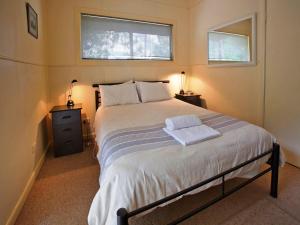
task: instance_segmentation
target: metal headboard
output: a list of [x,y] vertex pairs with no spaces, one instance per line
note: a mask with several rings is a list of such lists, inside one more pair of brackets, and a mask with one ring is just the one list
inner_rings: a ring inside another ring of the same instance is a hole
[[[96,88],[95,93],[95,100],[96,110],[100,107],[101,103],[101,93],[100,95],[99,85],[115,85],[122,84],[122,82],[117,82],[113,83],[96,83],[91,86],[95,88]],[[170,81],[168,80],[163,80],[159,81],[143,81],[145,82],[149,82],[153,83],[158,82],[166,83],[170,83]]]

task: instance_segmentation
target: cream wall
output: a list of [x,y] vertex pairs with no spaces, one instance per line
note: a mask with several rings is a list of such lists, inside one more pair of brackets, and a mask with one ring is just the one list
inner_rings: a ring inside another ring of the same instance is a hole
[[47,145],[46,121],[47,109],[47,71],[45,53],[44,16],[44,2],[41,0],[32,0],[28,1],[35,9],[39,15],[39,40],[35,39],[27,33],[26,10],[25,1],[21,0],[0,0],[0,88],[1,92],[0,97],[0,101],[2,108],[0,114],[0,141],[1,145],[0,150],[1,154],[0,161],[0,224],[13,224],[33,181],[36,174],[41,164]]
[[299,58],[300,46],[300,29],[299,25],[300,17],[300,0],[268,0],[267,15],[267,46],[266,69],[266,97],[265,120],[265,127],[273,133],[278,139],[284,148],[289,162],[300,167],[300,104],[300,81]]
[[[193,91],[201,94],[206,101],[208,108],[214,110],[227,114],[258,124],[262,125],[263,105],[264,49],[264,1],[258,0],[226,0],[222,1],[214,0],[204,0],[200,1],[190,1],[191,6],[190,11],[190,30],[192,35],[190,37],[190,59],[192,76],[190,80],[190,87]],[[257,66],[232,67],[212,67],[208,66],[207,57],[207,31],[211,28],[249,15],[256,12],[257,14],[257,30],[258,34],[257,49]]]
[[[300,127],[300,107],[298,103],[300,96],[299,54],[300,50],[300,31],[298,23],[300,19],[300,2],[296,0],[226,0],[222,1],[214,0],[190,0],[190,30],[194,34],[190,36],[190,53],[191,71],[190,88],[194,91],[202,94],[207,103],[207,108],[238,117],[263,126],[275,135],[286,153],[288,162],[300,167],[300,143],[299,139]],[[207,63],[207,29],[244,16],[257,12],[257,65],[244,67],[209,67]],[[265,25],[265,18],[268,24]]]
[[[149,0],[141,1],[135,0],[121,1],[115,0],[111,1],[91,0],[87,1],[73,0],[58,1],[34,0],[29,1],[38,14],[39,18],[39,39],[35,39],[27,33],[25,1],[21,0],[0,0],[0,25],[1,31],[6,31],[0,33],[0,79],[1,93],[0,97],[3,108],[1,112],[1,125],[0,134],[1,148],[0,171],[0,224],[13,224],[29,192],[42,163],[48,146],[47,119],[48,110],[53,104],[65,104],[65,91],[71,79],[76,78],[80,81],[80,86],[75,88],[74,95],[75,102],[83,102],[85,112],[93,119],[94,113],[94,94],[91,84],[95,82],[102,82],[121,81],[129,79],[176,79],[173,75],[178,73],[182,70],[188,71],[188,10],[184,1],[178,0],[174,1],[168,0]],[[149,20],[175,23],[175,62],[154,63],[138,62],[114,62],[87,64],[81,63],[76,56],[78,48],[78,14],[84,8],[85,12],[97,12]]]
[[[50,105],[65,104],[66,100],[66,91],[70,81],[75,78],[79,80],[80,85],[74,89],[74,101],[83,103],[83,111],[93,120],[95,111],[94,101],[94,92],[90,85],[98,82],[106,82],[123,81],[131,79],[142,80],[170,79],[175,79],[175,75],[184,70],[188,72],[189,67],[188,40],[189,33],[188,26],[189,21],[188,16],[188,8],[184,1],[178,0],[174,1],[168,0],[96,0],[77,1],[71,0],[52,0],[47,2],[48,20],[48,31],[49,35],[48,48],[49,67]],[[165,22],[169,22],[174,24],[174,36],[175,62],[152,62],[112,61],[85,63],[80,61],[79,52],[79,39],[80,35],[79,30],[80,12],[88,12],[96,14],[146,20],[150,21]],[[177,86],[173,87],[177,90]]]
[[[46,128],[47,124],[47,112],[52,105],[64,104],[66,100],[65,92],[70,81],[75,78],[81,83],[74,91],[74,101],[83,103],[85,113],[92,119],[94,115],[94,94],[91,84],[95,82],[108,82],[132,79],[146,80],[153,79],[167,79],[176,80],[175,75],[184,69],[190,76],[189,83],[192,90],[202,94],[207,103],[208,108],[238,117],[262,125],[264,117],[266,128],[276,135],[287,151],[289,161],[299,166],[299,129],[300,125],[297,121],[299,113],[298,99],[299,95],[299,80],[297,64],[299,32],[297,28],[299,0],[282,1],[278,0],[268,0],[267,68],[264,67],[265,29],[264,21],[265,15],[265,1],[257,0],[192,0],[188,1],[178,0],[110,0],[29,0],[39,15],[39,40],[34,39],[27,33],[25,0],[0,0],[0,79],[1,93],[0,98],[3,108],[1,115],[0,141],[1,145],[0,172],[0,224],[13,224],[15,218],[43,161],[43,156],[48,145]],[[175,62],[112,62],[82,63],[78,57],[78,16],[80,11],[164,22],[175,23]],[[247,15],[257,11],[258,19],[257,29],[258,33],[258,62],[256,66],[240,67],[208,67],[207,60],[206,33],[209,28]],[[266,106],[264,109],[264,69],[266,69]],[[175,85],[174,90],[179,88]]]

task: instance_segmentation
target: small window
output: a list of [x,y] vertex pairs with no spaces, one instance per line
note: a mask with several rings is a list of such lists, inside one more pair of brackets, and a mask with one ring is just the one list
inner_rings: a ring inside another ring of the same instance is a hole
[[81,17],[81,55],[82,59],[105,60],[172,60],[172,25],[166,24],[162,24],[140,21],[90,15],[82,14]]
[[229,33],[220,32],[212,31],[214,32],[209,32],[209,61],[227,61],[242,62],[246,62],[250,61],[250,55],[249,36]]

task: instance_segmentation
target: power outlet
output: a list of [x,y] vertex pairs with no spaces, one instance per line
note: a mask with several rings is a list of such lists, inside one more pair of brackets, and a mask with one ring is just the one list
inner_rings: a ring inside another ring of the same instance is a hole
[[90,119],[88,117],[83,120],[83,124],[89,124],[90,123]]

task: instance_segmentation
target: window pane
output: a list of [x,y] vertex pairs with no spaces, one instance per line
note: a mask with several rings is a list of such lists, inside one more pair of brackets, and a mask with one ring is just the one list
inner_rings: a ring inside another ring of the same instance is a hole
[[171,33],[172,25],[157,24],[120,19],[113,18],[82,15],[81,38],[81,44],[82,58],[87,59],[147,59],[170,60],[172,59],[171,50]]
[[133,55],[135,59],[144,59],[146,56],[146,46],[147,48],[146,39],[146,35],[144,34],[140,34],[134,33],[133,36]]
[[82,54],[83,58],[91,58],[98,59],[96,58],[119,59],[126,58],[130,56],[130,42],[129,33],[123,32],[106,31],[95,34],[90,34],[86,36],[85,40],[87,40],[83,43],[82,50]]
[[228,33],[218,32],[209,32],[209,60],[214,61],[246,61],[246,62],[250,61],[250,57],[249,38],[248,36],[232,34]]
[[146,34],[142,34],[134,33],[133,36],[133,58],[136,59],[169,59],[171,58],[170,45],[170,37],[168,36],[152,35]]

